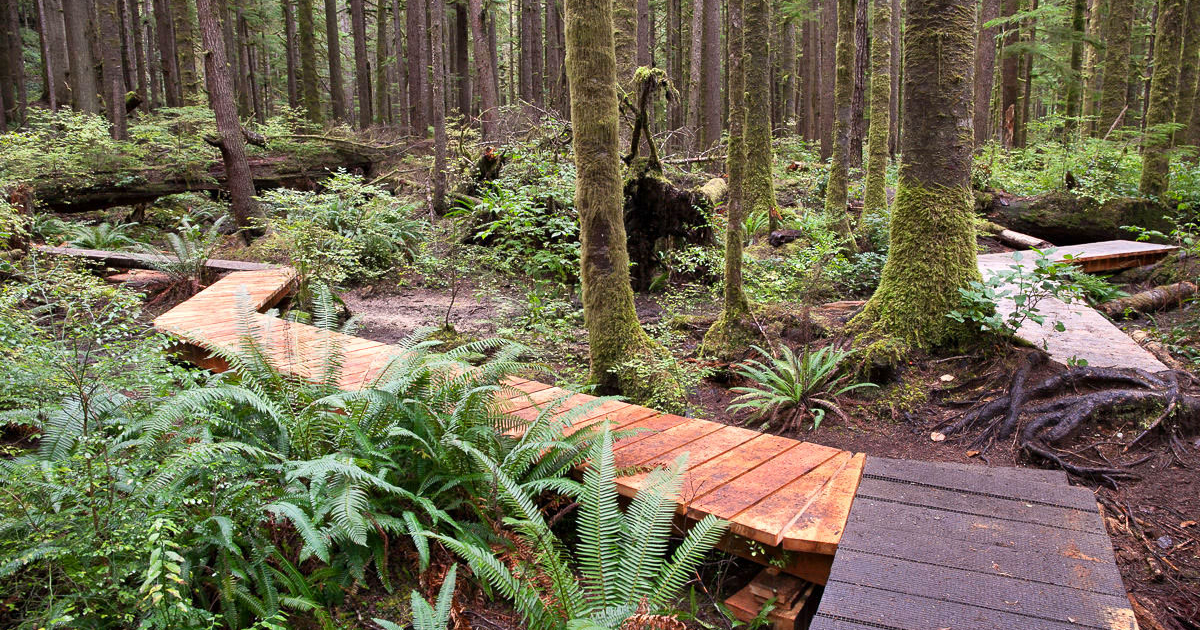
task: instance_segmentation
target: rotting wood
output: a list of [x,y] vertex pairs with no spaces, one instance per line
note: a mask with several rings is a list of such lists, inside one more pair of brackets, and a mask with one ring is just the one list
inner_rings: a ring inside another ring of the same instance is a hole
[[1197,285],[1191,282],[1185,281],[1174,284],[1160,286],[1125,297],[1116,299],[1099,305],[1097,309],[1114,318],[1124,317],[1126,313],[1138,314],[1177,307],[1197,293]]

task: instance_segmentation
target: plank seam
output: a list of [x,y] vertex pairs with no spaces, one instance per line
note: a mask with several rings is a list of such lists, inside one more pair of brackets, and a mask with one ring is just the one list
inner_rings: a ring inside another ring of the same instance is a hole
[[[916,503],[862,494],[858,494],[855,498],[861,498],[918,508],[931,512],[936,511],[954,513],[966,516],[977,517],[983,517],[1026,525],[1036,525],[1060,530],[1087,534],[1108,536],[1105,531],[1093,531],[1043,523],[1034,523],[1029,521],[1004,517],[993,514],[981,514],[959,510],[944,508],[936,508]],[[1075,509],[1085,514],[1091,513]]]
[[818,611],[814,616],[836,621],[840,621],[885,630],[906,630],[903,628],[880,623],[861,620],[845,616],[826,613]]
[[836,580],[831,577],[828,583],[836,583],[868,588],[879,591],[894,593],[920,599],[1002,613],[1032,619],[1050,622],[1055,624],[1074,625],[1102,630],[1113,630],[1109,627],[1099,626],[1075,621],[1071,621],[1018,611],[994,607],[976,603],[970,603],[952,600],[939,597],[930,597],[866,584]]
[[1115,593],[1099,590],[1074,586],[1070,584],[1063,584],[1029,578],[1024,578],[998,573],[989,572],[981,570],[948,565],[902,557],[856,548],[852,545],[848,546],[843,543],[839,549],[857,553],[940,568],[945,568],[994,577],[1000,577],[1028,583],[1067,588],[1092,594],[1108,596],[1124,596],[1124,593]]
[[[1006,495],[968,490],[888,476],[875,473],[864,473],[861,478],[905,484],[948,491],[963,494],[1021,502],[1080,512],[1087,514],[1098,513],[1093,511],[1035,499],[1017,498],[1010,495]],[[1045,482],[1032,482],[1036,484]]]

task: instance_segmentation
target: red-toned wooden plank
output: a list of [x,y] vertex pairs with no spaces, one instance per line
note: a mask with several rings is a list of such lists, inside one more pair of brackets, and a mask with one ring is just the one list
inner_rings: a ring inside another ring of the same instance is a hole
[[832,448],[809,443],[798,443],[792,448],[770,460],[769,464],[761,464],[737,477],[735,483],[727,483],[694,501],[689,506],[689,514],[712,514],[720,518],[729,519],[748,507],[754,504],[807,473],[819,465],[842,451]]
[[724,425],[706,420],[689,419],[676,426],[631,443],[614,445],[614,455],[617,466],[622,468],[636,466],[670,451],[685,447],[703,438],[720,430]]
[[865,454],[857,454],[826,487],[821,494],[795,522],[784,531],[781,542],[785,550],[821,553],[831,555],[835,553],[848,519],[851,506],[860,481],[865,460]]
[[731,519],[730,530],[734,533],[775,547],[781,543],[784,531],[801,516],[820,495],[826,486],[851,461],[851,453],[842,451],[800,478],[795,480],[739,513]]

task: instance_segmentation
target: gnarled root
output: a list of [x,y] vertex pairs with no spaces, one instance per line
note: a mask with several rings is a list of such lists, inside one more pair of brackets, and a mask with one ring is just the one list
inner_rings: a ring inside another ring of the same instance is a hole
[[1073,474],[1098,479],[1111,484],[1117,479],[1135,478],[1136,474],[1104,457],[1109,466],[1082,465],[1068,459],[1073,455],[1053,448],[1077,432],[1087,422],[1109,412],[1132,409],[1161,410],[1142,432],[1126,446],[1125,451],[1155,433],[1163,435],[1174,459],[1183,465],[1185,456],[1180,435],[1182,428],[1195,427],[1200,415],[1200,397],[1189,395],[1181,391],[1180,378],[1192,378],[1188,374],[1168,370],[1154,374],[1142,370],[1093,367],[1075,367],[1050,377],[1030,388],[1028,382],[1030,370],[1046,360],[1044,353],[1030,353],[1014,374],[1007,394],[973,407],[960,417],[945,424],[940,430],[945,435],[961,434],[982,425],[982,429],[971,443],[971,449],[984,450],[997,441],[1012,437],[1020,426],[1016,442],[1023,452],[1035,459],[1051,463]]

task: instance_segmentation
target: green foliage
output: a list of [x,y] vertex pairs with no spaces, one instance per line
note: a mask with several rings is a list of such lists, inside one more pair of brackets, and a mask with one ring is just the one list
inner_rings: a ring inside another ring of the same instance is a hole
[[[1083,298],[1083,291],[1077,282],[1078,272],[1067,255],[1061,260],[1052,259],[1053,249],[1041,250],[1033,249],[1036,255],[1032,261],[1032,266],[1022,263],[1023,255],[1019,252],[1012,253],[1013,263],[1006,269],[992,269],[983,281],[972,281],[968,288],[959,288],[964,308],[948,312],[947,317],[961,323],[972,322],[982,330],[1008,336],[1014,335],[1027,320],[1039,325],[1047,321],[1038,304],[1049,297],[1069,301]],[[1059,331],[1066,330],[1062,322],[1056,321],[1051,324]]]
[[[837,233],[829,219],[818,213],[809,213],[798,218],[797,228],[805,234],[802,239],[779,248],[763,249],[767,255],[760,257],[751,255],[746,258],[745,281],[748,294],[752,301],[765,302],[802,299],[811,302],[840,295],[869,295],[878,283],[886,257],[886,247],[881,251],[867,251],[852,253],[846,250],[844,237]],[[872,218],[869,234],[886,242],[886,230],[881,236],[875,231],[881,222],[886,224],[886,219]]]
[[618,474],[612,450],[613,438],[607,427],[590,451],[583,482],[567,489],[579,501],[578,540],[572,562],[565,547],[535,505],[532,494],[508,475],[486,454],[470,451],[481,467],[490,475],[510,516],[506,521],[519,537],[516,556],[507,556],[512,565],[494,555],[491,549],[447,537],[438,537],[468,563],[474,572],[511,601],[532,630],[571,628],[617,628],[641,607],[651,612],[663,612],[688,581],[702,558],[717,542],[727,526],[710,515],[694,526],[668,559],[668,545],[684,459],[650,472],[626,511],[622,513],[614,481]]
[[498,269],[538,278],[572,283],[577,276],[579,261],[579,232],[578,217],[574,209],[574,189],[575,173],[573,163],[554,159],[534,151],[514,153],[498,179],[483,188],[479,193],[481,201],[470,212],[458,211],[451,214],[477,222],[472,228],[474,239],[492,248]]
[[[220,241],[220,231],[229,216],[225,215],[218,218],[207,228],[199,224],[193,224],[187,216],[183,217],[177,231],[166,234],[167,254],[175,259],[160,258],[153,264],[154,268],[167,274],[173,283],[191,283],[196,289],[207,280],[207,263]],[[146,254],[161,254],[155,249],[145,246]]]
[[40,212],[34,214],[30,220],[29,230],[31,234],[44,242],[56,244],[69,234],[71,226],[67,223],[53,214]]
[[261,196],[265,206],[271,211],[270,224],[272,234],[261,247],[287,257],[303,277],[320,284],[337,285],[350,281],[365,281],[380,277],[404,262],[413,260],[421,234],[421,222],[411,217],[413,208],[379,187],[366,183],[359,176],[340,171],[324,182],[323,192],[278,189],[266,192]]
[[839,406],[838,397],[853,390],[877,386],[868,382],[850,382],[852,374],[844,368],[852,355],[851,351],[829,346],[812,351],[807,348],[798,356],[785,344],[778,358],[757,346],[753,347],[768,363],[748,359],[736,369],[736,373],[755,384],[747,387],[735,387],[730,390],[740,395],[732,401],[728,409],[731,413],[742,410],[752,411],[757,418],[764,419],[764,425],[782,420],[786,428],[798,428],[806,415],[811,417],[814,429],[818,428],[828,410],[845,419],[846,415]]
[[[457,568],[455,564],[448,572],[439,591],[435,604],[431,605],[415,590],[411,593],[412,625],[413,630],[446,630],[450,622],[451,605],[455,589]],[[373,620],[386,630],[403,630],[401,626],[392,622],[380,619]]]
[[103,222],[95,225],[79,224],[71,226],[68,231],[69,238],[68,242],[71,246],[81,248],[114,251],[118,251],[133,246],[137,241],[128,233],[137,224],[133,223],[123,224],[114,224]]

